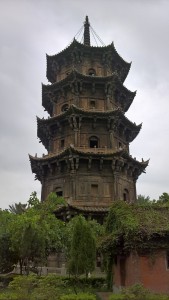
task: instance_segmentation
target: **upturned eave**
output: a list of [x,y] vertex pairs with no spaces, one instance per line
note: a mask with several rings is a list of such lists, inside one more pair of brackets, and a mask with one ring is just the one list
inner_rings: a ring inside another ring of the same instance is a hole
[[68,110],[57,115],[47,119],[43,119],[37,118],[37,120],[38,126],[42,126],[53,125],[58,121],[64,120],[65,119],[73,114],[79,115],[93,119],[93,117],[102,119],[113,118],[118,117],[124,125],[131,129],[135,134],[136,135],[132,137],[135,138],[139,132],[142,126],[142,124],[137,125],[129,120],[124,114],[122,110],[119,108],[112,110],[106,111],[88,110],[80,108],[74,105],[71,105],[68,109]]
[[80,158],[84,159],[88,159],[89,158],[93,159],[114,160],[114,161],[118,160],[122,162],[122,164],[123,164],[127,162],[135,166],[136,169],[140,170],[140,174],[139,175],[143,172],[145,172],[145,170],[149,163],[149,160],[145,161],[142,159],[141,163],[135,159],[137,158],[134,158],[127,152],[125,148],[118,150],[108,149],[102,150],[90,148],[87,152],[85,149],[76,147],[70,145],[70,146],[57,153],[52,153],[45,155],[42,157],[33,156],[29,155],[29,157],[31,164],[32,172],[36,174],[37,170],[42,170],[42,167],[46,165],[47,167],[50,163],[54,163],[58,160],[63,160],[70,157],[70,155],[75,155],[77,158],[77,154]]
[[114,91],[117,90],[122,94],[124,99],[119,98],[119,102],[121,103],[122,109],[123,109],[125,113],[129,108],[136,94],[136,91],[133,92],[126,88],[121,81],[118,76],[116,72],[111,75],[107,76],[91,76],[80,73],[75,69],[73,69],[69,75],[63,79],[58,82],[56,82],[52,84],[48,84],[46,85],[42,84],[42,104],[43,106],[49,113],[51,116],[53,109],[53,102],[57,100],[56,99],[55,93],[59,92],[60,91],[64,88],[66,88],[70,89],[72,84],[76,81],[78,82],[98,85],[103,85],[103,87],[108,86],[106,87],[111,86],[111,87]]
[[77,50],[77,49],[83,53],[91,53],[103,55],[105,53],[109,53],[110,59],[110,64],[112,59],[113,62],[112,65],[112,69],[114,69],[114,64],[115,62],[117,66],[116,70],[119,74],[119,78],[123,83],[127,76],[131,66],[131,63],[126,62],[118,53],[114,46],[114,45],[113,41],[110,45],[104,46],[98,47],[100,46],[87,46],[78,42],[75,38],[69,46],[60,52],[54,55],[50,55],[46,54],[47,65],[46,74],[47,79],[52,83],[55,82],[56,75],[56,71],[53,70],[58,63],[59,65],[59,61],[66,58],[75,49]]

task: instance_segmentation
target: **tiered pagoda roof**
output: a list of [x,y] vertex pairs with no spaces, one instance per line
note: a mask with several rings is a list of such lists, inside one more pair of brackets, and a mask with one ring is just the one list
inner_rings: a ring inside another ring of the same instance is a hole
[[56,116],[46,119],[41,119],[37,117],[37,134],[43,144],[48,151],[49,145],[49,141],[52,136],[52,126],[57,125],[58,122],[62,122],[68,119],[72,114],[75,115],[90,119],[98,119],[96,120],[102,119],[107,121],[107,127],[109,123],[112,122],[114,127],[120,126],[120,124],[125,128],[125,132],[127,132],[128,140],[128,142],[132,142],[135,139],[139,132],[142,126],[142,124],[137,125],[129,120],[124,114],[121,109],[118,108],[113,110],[107,111],[94,111],[81,109],[75,106],[76,105],[71,105],[68,109],[67,111],[63,112]]
[[148,166],[149,160],[145,161],[142,159],[141,163],[135,159],[137,158],[134,158],[127,152],[125,148],[121,150],[104,149],[100,149],[88,148],[86,149],[82,147],[75,147],[70,145],[69,147],[58,153],[52,153],[45,155],[44,156],[40,158],[36,156],[36,157],[29,155],[30,162],[31,164],[32,172],[36,174],[36,178],[41,181],[42,181],[42,171],[43,167],[49,167],[50,169],[50,164],[56,163],[59,161],[69,161],[69,158],[76,158],[79,154],[81,159],[92,160],[98,159],[102,161],[102,163],[107,160],[112,161],[112,168],[117,169],[121,168],[125,165],[127,165],[133,168],[136,172],[136,179],[143,171],[144,173],[147,166]]
[[[85,75],[80,73],[76,70],[74,69],[67,77],[62,80],[58,82],[56,82],[51,85],[46,85],[42,84],[42,103],[43,107],[47,110],[50,115],[52,115],[53,109],[53,102],[57,102],[57,93],[64,89],[71,89],[74,82],[78,83],[78,88],[79,94],[82,90],[84,85],[87,84],[95,85],[95,89],[98,85],[103,87],[105,91],[105,94],[108,93],[114,93],[115,100],[119,102],[124,112],[126,112],[129,108],[136,94],[136,90],[135,92],[133,92],[129,90],[123,85],[118,76],[117,73],[114,73],[110,76],[93,76]],[[108,90],[109,87],[110,91],[110,92]]]
[[121,81],[124,82],[127,76],[131,66],[131,63],[126,62],[118,53],[116,50],[113,42],[109,45],[108,46],[100,47],[89,46],[79,43],[75,38],[72,43],[65,49],[59,53],[51,56],[47,55],[47,73],[46,75],[48,80],[52,83],[56,82],[55,81],[57,69],[59,70],[61,64],[62,64],[66,61],[71,62],[74,66],[73,53],[78,54],[78,62],[82,61],[84,56],[92,55],[95,56],[99,56],[103,62],[103,63],[107,64],[111,68],[116,71]]

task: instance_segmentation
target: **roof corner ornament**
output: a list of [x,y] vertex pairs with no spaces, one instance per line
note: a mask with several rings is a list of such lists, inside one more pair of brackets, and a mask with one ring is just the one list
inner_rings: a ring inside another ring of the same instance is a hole
[[90,46],[90,28],[89,30],[90,26],[89,20],[87,15],[84,23],[84,45],[89,46]]

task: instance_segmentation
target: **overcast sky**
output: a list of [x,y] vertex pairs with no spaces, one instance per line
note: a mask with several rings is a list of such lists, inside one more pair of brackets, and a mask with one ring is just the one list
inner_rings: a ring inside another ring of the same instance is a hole
[[0,100],[1,104],[0,115],[0,207],[5,208],[16,202],[27,202],[32,191],[36,190],[40,198],[41,184],[34,180],[34,174],[32,174],[28,157],[28,153],[40,156],[45,153],[45,149],[38,141],[37,137],[36,114],[40,117],[46,116],[41,104],[41,83],[47,83],[46,76],[46,53],[53,55],[64,49],[71,41],[83,24],[86,15],[88,15],[91,25],[107,46],[113,41],[118,52],[125,60],[132,63],[130,72],[125,82],[125,86],[132,91],[137,90],[137,94],[127,114],[128,118],[137,124],[143,123],[141,131],[130,147],[132,155],[140,161],[142,157],[146,160],[150,158],[150,162],[147,168],[147,173],[140,176],[137,183],[137,193],[157,199],[163,192],[169,192],[169,0],[84,0],[0,0]]

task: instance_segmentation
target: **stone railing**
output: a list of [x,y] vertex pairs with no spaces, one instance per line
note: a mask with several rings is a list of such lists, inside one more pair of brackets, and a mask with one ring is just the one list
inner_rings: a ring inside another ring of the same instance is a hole
[[[110,154],[117,151],[117,149],[112,149],[105,147],[107,146],[103,147],[98,147],[100,148],[95,147],[91,148],[84,145],[85,146],[74,147],[72,144],[72,148],[77,149],[75,150],[81,151],[86,153],[90,153],[105,154]],[[55,149],[55,151],[53,152],[48,153],[50,154],[43,154],[42,156],[43,158],[50,157],[60,154],[66,150],[68,148],[66,147],[62,148]]]
[[91,153],[96,153],[101,154],[101,153],[105,154],[114,152],[114,150],[106,147],[107,146],[103,147],[98,147],[100,148],[95,147],[91,148],[86,146],[79,146],[81,147],[76,147],[77,150],[82,151],[86,153],[90,152]]

